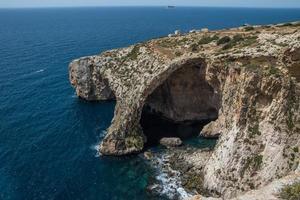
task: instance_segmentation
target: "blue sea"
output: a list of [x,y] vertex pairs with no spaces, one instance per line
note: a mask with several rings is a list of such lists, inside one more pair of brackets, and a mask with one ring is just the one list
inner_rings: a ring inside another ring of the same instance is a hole
[[[51,200],[121,200],[162,199],[149,194],[146,189],[153,176],[153,169],[139,156],[130,156],[121,158],[103,157],[98,157],[95,147],[104,136],[106,128],[110,125],[114,110],[115,102],[86,102],[77,98],[68,80],[68,65],[71,60],[82,56],[98,54],[103,51],[114,48],[123,47],[138,42],[167,35],[177,29],[184,31],[206,27],[210,29],[218,29],[239,26],[246,23],[253,24],[267,24],[300,20],[300,9],[259,9],[225,8],[187,8],[166,9],[162,7],[136,7],[108,8],[59,8],[37,9],[0,9],[0,200],[38,200],[42,199]],[[197,139],[199,143],[205,146],[205,140]]]

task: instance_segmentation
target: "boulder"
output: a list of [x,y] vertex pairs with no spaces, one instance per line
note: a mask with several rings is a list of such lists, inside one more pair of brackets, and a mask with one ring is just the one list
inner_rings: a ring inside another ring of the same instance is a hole
[[172,138],[163,138],[160,140],[160,144],[167,147],[176,147],[182,145],[182,140],[179,138],[174,137]]
[[153,157],[153,155],[151,151],[146,151],[145,153],[144,151],[144,156],[147,160],[151,160]]

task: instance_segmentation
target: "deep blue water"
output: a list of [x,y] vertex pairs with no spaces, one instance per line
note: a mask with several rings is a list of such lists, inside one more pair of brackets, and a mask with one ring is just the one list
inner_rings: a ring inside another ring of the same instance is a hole
[[131,199],[151,199],[145,189],[151,175],[151,171],[141,158],[134,156],[123,158],[107,158],[97,157],[93,146],[103,138],[103,132],[109,125],[113,115],[114,102],[98,103],[89,103],[77,99],[68,81],[68,64],[72,59],[82,56],[96,54],[108,49],[126,46],[133,43],[165,35],[177,29],[185,31],[205,27],[212,29],[227,28],[241,25],[245,23],[256,24],[265,24],[300,20],[300,9],[260,9],[182,8],[171,9],[159,8],[68,8],[64,9],[0,9],[0,200],[67,199],[108,200]]

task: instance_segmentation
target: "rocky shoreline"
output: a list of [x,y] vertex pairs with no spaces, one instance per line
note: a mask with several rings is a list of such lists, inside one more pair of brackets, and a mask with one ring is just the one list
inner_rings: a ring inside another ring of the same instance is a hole
[[[212,153],[213,147],[198,148],[188,144],[185,144],[179,147],[160,147],[160,149],[155,151],[150,149],[144,152],[142,157],[154,168],[157,173],[155,176],[155,181],[151,184],[147,188],[150,193],[154,196],[162,197],[163,195],[169,199],[180,199],[185,200],[191,198],[195,195],[199,194],[211,196],[213,195],[217,197],[219,195],[210,193],[210,191],[206,191],[202,186],[203,178],[203,168],[207,160]],[[194,140],[199,140],[199,138]]]
[[157,153],[153,154],[151,159],[148,160],[150,164],[156,171],[155,179],[154,183],[149,185],[146,189],[153,195],[151,196],[164,197],[168,199],[186,199],[192,197],[192,194],[188,193],[186,189],[184,187],[182,181],[182,175],[180,171],[176,170],[171,167],[170,157],[165,153]]
[[[147,150],[142,156],[156,172],[155,179],[148,185],[147,190],[153,197],[176,200],[224,200],[221,194],[218,194],[213,191],[209,191],[203,187],[203,169],[206,161],[213,152],[213,148],[198,148],[187,145],[175,148],[164,148],[163,150],[157,151]],[[284,188],[285,188],[296,183],[300,183],[300,173],[296,172],[280,179],[276,180],[265,186],[257,190],[252,190],[236,197],[230,198],[230,200],[272,200],[281,199],[280,195]]]
[[216,31],[204,30],[183,34],[179,33],[163,38],[155,39],[125,48],[108,51],[99,55],[81,58],[73,61],[69,66],[71,84],[75,87],[78,96],[89,101],[116,99],[116,105],[114,117],[105,137],[100,145],[100,150],[103,155],[119,156],[141,152],[153,135],[149,132],[144,131],[143,117],[149,113],[157,119],[164,119],[175,124],[196,124],[203,121],[208,122],[204,128],[198,127],[197,133],[209,138],[219,137],[216,147],[211,151],[195,150],[191,151],[178,148],[172,151],[165,162],[183,174],[181,184],[188,190],[220,197],[224,199],[231,199],[242,195],[252,190],[257,190],[280,179],[300,172],[299,160],[300,154],[300,22],[263,26],[246,26]]

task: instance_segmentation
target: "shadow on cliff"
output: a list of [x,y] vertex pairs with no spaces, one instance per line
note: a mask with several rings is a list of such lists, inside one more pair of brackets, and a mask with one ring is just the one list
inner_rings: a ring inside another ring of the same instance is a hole
[[203,127],[210,122],[218,118],[218,114],[220,98],[211,85],[210,86],[206,79],[206,63],[200,59],[193,60],[195,61],[184,63],[180,68],[175,71],[160,85],[149,95],[144,106],[141,118],[140,123],[147,138],[146,146],[151,146],[159,143],[159,140],[164,137],[178,137],[182,139],[186,139],[191,137],[198,136]]
[[151,147],[159,144],[159,139],[166,137],[178,137],[183,140],[199,136],[200,132],[206,124],[208,124],[212,120],[193,121],[179,122],[175,122],[162,116],[161,114],[157,113],[153,113],[146,108],[144,108],[141,120],[140,122],[143,128],[143,131],[147,138],[147,142],[145,147]]

